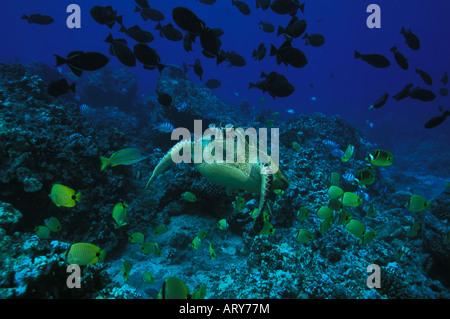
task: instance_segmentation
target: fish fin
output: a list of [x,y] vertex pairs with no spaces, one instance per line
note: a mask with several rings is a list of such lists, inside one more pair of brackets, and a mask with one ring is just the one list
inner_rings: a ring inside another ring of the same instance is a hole
[[141,11],[139,7],[135,5],[134,13],[135,12],[140,12]]
[[269,55],[272,56],[276,55],[278,50],[276,48],[273,44],[270,44],[271,48],[270,46],[270,51]]
[[153,171],[152,175],[148,181],[145,187],[145,189],[162,173],[170,166],[173,161],[172,158],[172,153],[177,154],[179,154],[180,150],[184,148],[188,142],[190,144],[192,143],[188,140],[182,140],[173,146],[160,161],[157,165]]
[[109,34],[105,40],[103,41],[109,43],[113,43],[113,38],[111,33],[109,33]]
[[24,13],[21,18],[22,19],[28,19],[28,18]]
[[123,27],[124,27],[123,24],[122,20],[123,22],[123,15],[119,15],[121,16],[117,16],[115,19],[115,21],[116,21]]
[[78,192],[75,196],[75,202],[76,200],[79,204],[81,201],[81,192]]
[[102,164],[101,168],[101,172],[102,171],[108,166],[110,162],[109,158],[103,157],[101,155],[100,159]]
[[281,34],[285,33],[285,29],[283,27],[279,26],[277,32],[277,36],[281,35]]
[[249,83],[248,89],[255,87],[256,87],[256,85],[250,82]]
[[55,55],[56,61],[56,67],[57,67],[66,63],[67,61],[67,60],[55,54],[54,57]]
[[69,67],[74,74],[79,77],[82,75],[82,70],[80,70],[69,65]]
[[127,32],[127,29],[122,25],[119,30],[119,32]]
[[305,3],[304,3],[299,6],[299,7],[302,13],[304,13],[304,11]]
[[163,64],[158,64],[157,67],[160,74],[164,68],[167,66]]
[[155,30],[162,30],[162,27],[160,22],[158,22],[154,29]]
[[361,57],[362,56],[359,52],[355,50],[354,53],[354,58],[356,59]]

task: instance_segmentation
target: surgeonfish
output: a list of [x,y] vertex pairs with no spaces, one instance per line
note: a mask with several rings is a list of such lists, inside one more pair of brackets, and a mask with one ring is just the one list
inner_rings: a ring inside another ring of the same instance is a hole
[[226,220],[227,219],[222,219],[218,221],[217,226],[220,230],[224,230],[228,229],[229,225]]
[[153,234],[158,236],[163,234],[167,232],[168,230],[167,226],[163,224],[159,225],[155,228],[155,229],[153,233]]
[[295,233],[295,237],[296,241],[303,243],[308,243],[314,239],[314,235],[307,229],[299,229],[298,232]]
[[47,239],[51,236],[50,235],[51,232],[49,228],[45,226],[41,225],[40,226],[36,226],[34,230],[36,235],[40,238]]
[[362,238],[364,234],[366,229],[364,225],[360,222],[354,219],[352,219],[345,225],[345,229],[353,235],[358,238]]
[[328,189],[328,196],[333,199],[336,199],[342,196],[344,192],[340,187],[333,185]]
[[50,195],[49,195],[52,200],[56,206],[61,207],[61,206],[68,207],[73,207],[77,204],[75,203],[81,201],[81,192],[76,193],[74,190],[66,186],[59,184],[54,184],[51,191]]
[[124,281],[127,281],[128,277],[129,279],[130,272],[132,268],[132,266],[131,262],[127,259],[123,261],[123,263],[122,272]]
[[56,218],[52,216],[44,221],[45,226],[53,232],[57,232],[57,231],[61,230],[61,226],[59,220]]
[[117,203],[114,207],[113,209],[112,216],[115,222],[115,225],[114,225],[116,229],[128,224],[123,220],[125,220],[127,211],[126,208],[128,205],[124,203]]
[[357,194],[350,192],[344,192],[344,193],[342,196],[341,201],[344,207],[345,206],[356,207],[363,202],[363,199],[358,196]]
[[147,284],[152,284],[154,283],[154,279],[151,273],[150,273],[146,271],[145,273],[144,271],[142,278],[144,283]]
[[424,210],[429,207],[429,204],[425,198],[421,196],[417,195],[412,195],[406,204],[407,209],[412,212],[420,212]]
[[126,148],[113,153],[110,158],[100,157],[101,163],[102,163],[101,168],[101,172],[109,165],[113,167],[120,165],[130,165],[138,162],[148,157],[141,153],[138,149],[134,148]]
[[187,201],[192,202],[196,202],[196,197],[193,193],[189,192],[186,191],[186,192],[182,194],[182,198],[186,200]]
[[211,242],[209,246],[209,251],[211,259],[214,260],[218,257],[217,256],[213,248]]
[[131,235],[130,234],[129,238],[128,238],[131,243],[135,243],[140,244],[142,245],[144,242],[144,234],[140,232],[136,232]]
[[418,236],[418,232],[420,228],[421,228],[419,223],[417,222],[413,222],[410,226],[408,231],[407,234],[408,237],[413,238]]
[[66,252],[64,256],[67,263],[69,264],[86,265],[90,265],[103,260],[105,256],[105,250],[101,250],[98,246],[88,243],[76,243],[71,245],[71,246]]
[[170,277],[166,279],[165,279],[163,283],[162,287],[158,294],[157,298],[160,299],[190,299],[190,293],[189,289],[184,283],[184,282],[179,279],[175,277]]
[[369,155],[365,160],[371,164],[375,166],[379,166],[383,167],[392,165],[394,161],[394,157],[392,153],[388,151],[377,149],[376,150],[372,150]]
[[354,151],[354,146],[349,144],[345,152],[343,157],[341,157],[342,162],[346,162],[350,160],[352,158]]

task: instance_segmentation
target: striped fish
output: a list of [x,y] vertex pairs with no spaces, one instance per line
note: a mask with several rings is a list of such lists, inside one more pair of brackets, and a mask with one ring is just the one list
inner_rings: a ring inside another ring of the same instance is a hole
[[101,171],[105,169],[109,164],[112,167],[119,165],[130,165],[138,162],[148,157],[141,153],[138,149],[134,148],[127,148],[118,151],[112,154],[110,158],[100,157],[102,165],[101,167]]
[[170,133],[174,130],[174,126],[170,123],[162,123],[158,125],[157,125],[152,129],[157,130],[164,133]]

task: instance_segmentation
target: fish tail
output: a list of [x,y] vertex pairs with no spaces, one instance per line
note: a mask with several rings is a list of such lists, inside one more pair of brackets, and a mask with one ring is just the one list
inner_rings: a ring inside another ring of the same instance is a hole
[[119,30],[119,32],[126,32],[127,31],[125,27],[122,25]]
[[354,53],[354,58],[356,59],[361,57],[362,56],[359,52],[355,50]]
[[249,81],[249,85],[248,89],[255,87],[256,87],[256,85],[250,82]]
[[121,16],[117,16],[115,19],[115,21],[116,21],[123,27],[124,27],[123,24],[122,20],[123,22],[123,15],[119,15]]
[[285,33],[285,29],[283,27],[279,26],[277,32],[277,36],[281,35],[281,34]]
[[302,13],[304,13],[304,11],[305,3],[304,3],[299,6],[299,7]]
[[164,68],[167,66],[163,64],[158,64],[157,67],[160,74]]
[[113,38],[111,33],[109,33],[109,34],[105,40],[104,41],[104,42],[111,43],[113,42]]
[[252,54],[252,57],[257,57],[257,51],[255,48]]
[[397,49],[396,45],[395,47],[394,45],[390,50],[391,52],[395,52]]
[[104,249],[102,251],[101,249],[98,259],[101,261],[103,261],[106,255],[105,249]]
[[102,171],[109,165],[110,161],[109,159],[101,156],[100,159],[102,164],[101,168],[101,172]]
[[22,19],[28,19],[28,18],[24,13],[21,18]]
[[75,202],[76,200],[79,204],[81,201],[81,192],[78,192],[75,196]]
[[158,23],[155,27],[154,30],[161,30],[162,28],[161,24],[159,21]]
[[135,6],[134,12],[140,12],[140,8],[137,6]]
[[400,34],[405,34],[405,30],[403,26],[402,27]]
[[67,62],[66,59],[63,58],[57,55],[54,55],[56,59],[56,67],[57,67],[66,63]]
[[271,46],[270,49],[270,54],[268,55],[273,56],[277,54],[277,50],[275,46],[273,44],[269,45]]

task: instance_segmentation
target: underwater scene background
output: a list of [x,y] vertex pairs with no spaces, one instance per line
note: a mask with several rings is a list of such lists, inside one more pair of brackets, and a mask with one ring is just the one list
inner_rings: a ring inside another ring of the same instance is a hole
[[[173,298],[240,299],[412,299],[446,299],[450,297],[450,255],[449,234],[450,196],[448,72],[450,68],[448,1],[337,1],[255,0],[233,1],[223,0],[25,1],[2,2],[0,69],[0,298],[103,298],[136,299]],[[170,136],[174,129],[185,128],[194,133],[194,120],[201,120],[202,132],[209,128],[267,128],[278,145],[279,173],[265,174],[265,164],[172,164],[169,150],[181,140]],[[67,265],[79,265],[80,278],[72,277]],[[379,5],[377,10],[366,12],[371,3]],[[380,22],[380,28],[369,28],[371,22]]]

